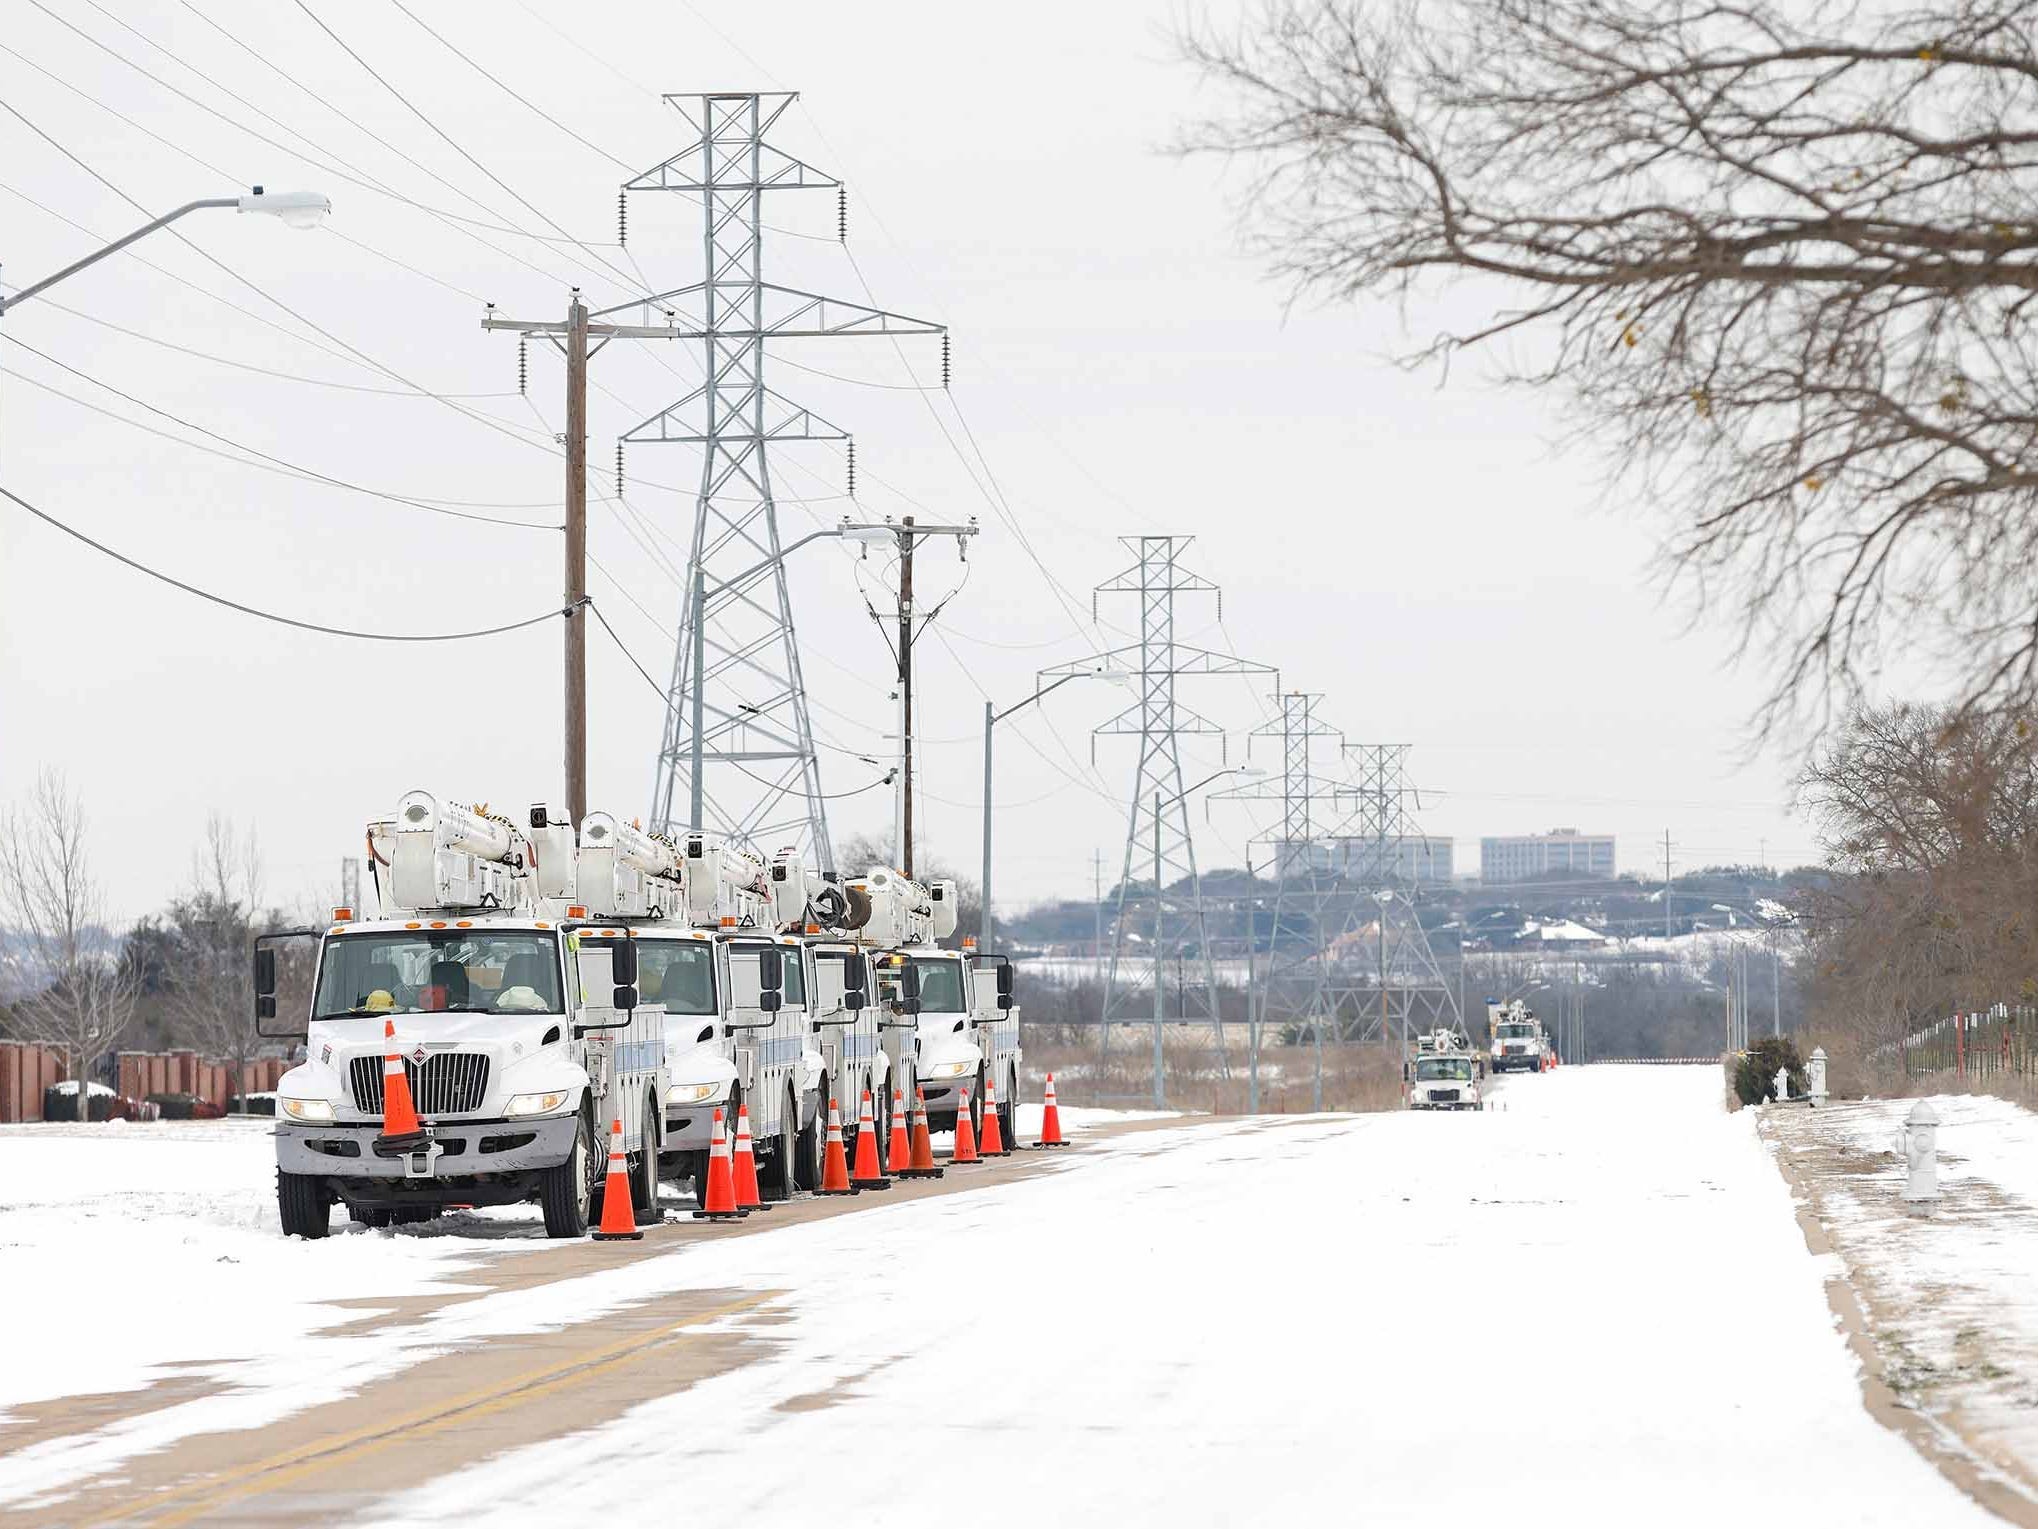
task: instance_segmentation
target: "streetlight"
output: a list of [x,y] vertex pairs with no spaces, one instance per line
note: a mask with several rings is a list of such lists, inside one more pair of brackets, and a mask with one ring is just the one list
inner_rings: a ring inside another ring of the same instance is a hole
[[1061,686],[1075,679],[1097,679],[1122,687],[1136,678],[1135,672],[1101,665],[1098,669],[1073,671],[1063,675],[1003,711],[996,710],[990,700],[985,701],[983,803],[980,948],[988,952],[991,947],[993,920],[991,897],[992,887],[992,832],[993,727],[996,723],[1036,703]]
[[231,208],[240,213],[253,213],[274,216],[292,228],[313,228],[330,212],[330,200],[322,194],[306,192],[267,192],[258,185],[248,195],[195,200],[171,211],[47,277],[18,291],[11,297],[0,296],[1,314],[151,233],[198,210]]
[[1164,1000],[1162,939],[1164,902],[1162,880],[1161,826],[1162,814],[1166,807],[1182,801],[1202,787],[1222,777],[1258,778],[1266,775],[1263,769],[1249,765],[1218,770],[1182,790],[1170,795],[1155,792],[1153,823],[1154,912],[1153,935],[1153,1093],[1155,1110],[1165,1109],[1162,1034]]
[[[1802,915],[1786,910],[1781,917],[1766,915],[1755,909],[1741,908],[1716,902],[1711,909],[1748,917],[1763,929],[1772,955],[1772,992],[1773,1002],[1772,1035],[1781,1036],[1780,1001],[1780,956],[1777,936],[1783,930],[1796,927],[1801,923]],[[1745,1012],[1742,1017],[1742,1045],[1746,1044]],[[1743,976],[1743,1005],[1746,1005],[1745,970]]]

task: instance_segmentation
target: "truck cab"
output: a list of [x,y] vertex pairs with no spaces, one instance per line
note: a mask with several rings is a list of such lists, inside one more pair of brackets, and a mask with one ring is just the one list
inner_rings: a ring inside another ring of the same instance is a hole
[[[370,825],[369,844],[382,917],[363,918],[344,908],[325,929],[264,936],[257,942],[254,986],[258,1029],[277,1038],[303,1038],[305,1059],[278,1082],[275,1137],[279,1212],[286,1234],[322,1238],[332,1205],[343,1203],[355,1221],[375,1225],[431,1219],[447,1207],[539,1202],[551,1237],[582,1236],[599,1210],[610,1120],[622,1119],[637,1210],[655,1212],[658,1130],[666,1095],[663,1009],[638,1001],[634,945],[624,930],[590,924],[562,902],[572,874],[572,835],[547,808],[533,808],[528,830],[500,816],[411,792],[394,818]],[[309,1009],[300,1022],[277,1015],[276,943],[301,936],[318,940]],[[403,1067],[422,1130],[400,1143],[384,1135],[384,1077],[392,1056]]]
[[1451,1051],[1418,1055],[1414,1060],[1408,1090],[1407,1107],[1412,1110],[1482,1110],[1483,1103],[1473,1058],[1469,1052]]

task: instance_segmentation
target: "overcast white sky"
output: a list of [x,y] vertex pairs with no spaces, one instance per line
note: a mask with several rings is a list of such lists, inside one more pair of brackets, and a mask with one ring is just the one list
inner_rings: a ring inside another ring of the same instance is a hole
[[[1166,47],[1169,5],[1048,1],[1018,10],[949,5],[406,3],[499,80],[603,151],[576,142],[451,55],[388,0],[308,5],[502,186],[434,134],[293,4],[212,0],[36,0],[9,10],[0,98],[150,210],[255,184],[328,192],[335,212],[321,233],[208,212],[96,268],[0,322],[0,483],[131,556],[236,599],[335,626],[405,632],[483,627],[546,610],[561,588],[557,535],[461,521],[203,454],[192,433],[28,351],[299,467],[398,495],[498,506],[478,513],[557,523],[562,376],[534,347],[529,402],[516,396],[516,341],[479,329],[484,299],[517,316],[555,317],[578,282],[598,307],[631,296],[632,258],[659,288],[698,278],[698,208],[683,198],[633,197],[627,257],[614,249],[616,185],[687,141],[658,91],[799,89],[776,140],[850,184],[851,250],[881,304],[953,326],[956,404],[1062,596],[1022,551],[949,441],[964,435],[938,381],[938,349],[855,339],[786,347],[773,385],[857,433],[860,512],[983,516],[969,583],[921,650],[926,840],[973,875],[978,857],[982,699],[1025,695],[1037,669],[1120,641],[1135,613],[1110,602],[1091,628],[1085,591],[1129,562],[1119,534],[1194,534],[1191,565],[1224,584],[1224,608],[1184,606],[1184,635],[1274,664],[1354,741],[1408,741],[1426,831],[1455,836],[1468,870],[1480,835],[1570,825],[1618,834],[1622,868],[1659,870],[1666,827],[1679,864],[1810,858],[1809,833],[1786,814],[1787,758],[1744,760],[1742,730],[1761,677],[1724,666],[1734,633],[1662,604],[1648,583],[1649,507],[1604,511],[1592,458],[1556,452],[1557,416],[1460,368],[1444,388],[1385,362],[1406,333],[1394,312],[1294,309],[1239,250],[1223,172],[1160,152],[1198,88]],[[64,769],[89,801],[97,862],[119,914],[143,913],[176,890],[209,808],[255,826],[278,894],[328,898],[366,820],[412,787],[507,805],[560,796],[557,626],[445,647],[371,644],[296,632],[214,608],[129,572],[0,503],[0,798],[18,800],[43,765]],[[999,730],[999,903],[1087,893],[1099,847],[1111,880],[1123,846],[1133,744],[1087,737],[1126,694],[1077,684]],[[824,544],[797,555],[793,581],[828,790],[850,791],[882,773],[852,756],[884,749],[888,655],[862,610],[847,553]],[[596,573],[592,590],[646,668],[669,670],[697,461],[682,447],[634,452],[627,504],[592,507],[591,551],[642,610]],[[24,284],[143,221],[133,208],[13,117],[0,115],[0,275]],[[659,734],[659,701],[598,633],[592,638],[593,806],[645,811]],[[698,360],[619,342],[596,359],[589,460],[606,497],[617,433],[690,389]],[[775,280],[859,298],[827,193],[779,196],[771,221],[810,234],[766,247]],[[778,459],[788,537],[848,510],[839,451],[808,445]],[[1265,687],[1209,679],[1188,700],[1243,733],[1269,714]],[[1239,805],[1196,812],[1203,865],[1237,864],[1253,823]],[[887,792],[834,802],[837,835],[889,827]],[[940,547],[921,566],[937,591],[957,568]],[[348,176],[492,227],[445,221]],[[1214,741],[1185,750],[1196,774],[1217,767]],[[593,248],[565,244],[532,207]]]

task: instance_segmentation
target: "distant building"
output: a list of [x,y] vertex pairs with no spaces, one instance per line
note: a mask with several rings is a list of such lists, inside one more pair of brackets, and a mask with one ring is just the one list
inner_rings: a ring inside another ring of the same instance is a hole
[[[1448,837],[1411,836],[1386,841],[1393,869],[1391,878],[1405,884],[1434,885],[1452,880],[1454,841]],[[1338,862],[1346,878],[1364,883],[1373,883],[1388,879],[1377,874],[1380,857],[1378,841],[1354,838],[1336,841]]]
[[1527,881],[1548,876],[1614,878],[1615,872],[1615,838],[1611,835],[1582,834],[1574,828],[1556,828],[1545,834],[1481,838],[1481,881],[1486,884]]

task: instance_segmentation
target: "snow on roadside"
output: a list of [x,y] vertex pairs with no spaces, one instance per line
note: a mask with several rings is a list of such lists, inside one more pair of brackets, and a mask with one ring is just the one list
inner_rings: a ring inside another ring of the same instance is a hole
[[[689,1287],[787,1291],[759,1313],[728,1318],[765,1356],[596,1426],[476,1462],[385,1504],[385,1524],[515,1524],[556,1510],[600,1522],[667,1493],[671,1509],[765,1528],[809,1523],[830,1494],[844,1523],[882,1523],[907,1491],[929,1510],[1131,1528],[1256,1523],[1687,1525],[1836,1523],[1962,1529],[1995,1523],[1869,1414],[1823,1295],[1827,1262],[1808,1255],[1783,1184],[1746,1119],[1723,1114],[1717,1068],[1581,1068],[1507,1082],[1508,1112],[1236,1120],[1122,1136],[1081,1157],[1082,1170],[800,1225],[701,1247],[683,1266]],[[1745,1282],[1763,1288],[1770,1330],[1759,1360],[1721,1336],[1718,1292]],[[1504,1419],[1520,1419],[1522,1443],[1497,1464],[1449,1442],[1468,1425],[1486,1442]]]
[[1944,1095],[1930,1100],[1938,1115],[1941,1200],[1930,1216],[1918,1214],[1900,1199],[1907,1175],[1899,1132],[1916,1099],[1834,1104],[1823,1110],[1766,1109],[1762,1123],[1811,1192],[1814,1208],[1867,1308],[1889,1380],[1901,1399],[1965,1439],[1974,1450],[2023,1479],[2015,1488],[2038,1502],[2038,1116],[2000,1098]]
[[274,1352],[279,1336],[351,1320],[361,1313],[324,1304],[341,1298],[403,1296],[443,1290],[484,1259],[544,1244],[535,1211],[464,1213],[413,1229],[370,1231],[335,1213],[335,1235],[320,1244],[285,1239],[277,1222],[271,1121],[235,1119],[204,1122],[45,1124],[0,1127],[0,1262],[10,1291],[36,1291],[43,1321],[13,1325],[0,1375],[0,1415],[55,1396],[141,1388],[173,1365],[216,1362],[223,1368]]

